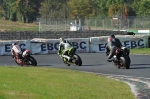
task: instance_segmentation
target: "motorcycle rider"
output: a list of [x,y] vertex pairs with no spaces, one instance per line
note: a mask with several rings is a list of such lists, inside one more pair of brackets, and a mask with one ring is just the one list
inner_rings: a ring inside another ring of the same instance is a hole
[[22,65],[23,65],[23,63],[21,59],[22,55],[22,51],[21,48],[16,44],[18,43],[12,43],[12,47],[11,52],[13,58],[16,57],[17,62]]
[[[66,40],[64,40],[64,38],[60,38],[59,51],[58,52],[59,55],[62,54],[62,57],[67,58],[69,62],[70,61],[70,57],[68,56],[68,52],[70,47],[71,48],[72,47],[70,43],[68,43]],[[63,53],[61,53],[63,51]],[[64,51],[63,50],[64,50]]]
[[[121,48],[122,46],[122,45],[119,39],[115,37],[116,36],[112,34],[112,36],[111,34],[108,38],[108,42],[106,46],[106,54],[108,57],[107,56],[107,61],[110,62],[114,59],[111,58],[113,57],[115,52],[117,48]],[[118,59],[118,58],[117,57],[117,59]]]

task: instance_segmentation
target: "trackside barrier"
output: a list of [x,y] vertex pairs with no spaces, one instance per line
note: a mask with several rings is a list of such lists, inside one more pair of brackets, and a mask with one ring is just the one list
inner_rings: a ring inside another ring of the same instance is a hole
[[148,46],[150,49],[150,37],[148,37]]
[[[32,54],[49,54],[56,53],[58,52],[59,40],[60,39],[46,39],[36,38],[31,40],[31,44],[32,48],[31,47],[32,51]],[[77,50],[75,51],[78,53],[84,53],[89,52],[89,38],[72,38],[68,39],[65,39],[72,44],[72,45],[76,47]]]
[[17,42],[18,42],[19,46],[22,48],[28,49],[31,50],[31,45],[29,44],[31,44],[30,40],[9,40],[5,41],[0,41],[0,55],[11,55],[11,53],[12,43]]
[[[11,44],[15,42],[18,42],[19,46],[30,50],[32,54],[50,54],[57,53],[58,49],[59,41],[59,39],[47,39],[39,38],[35,38],[31,40],[14,40],[0,41],[0,55],[11,55]],[[69,42],[74,46],[77,48],[77,53],[82,53],[99,52],[105,52],[105,48],[107,41],[108,36],[102,36],[98,37],[82,38],[71,38],[65,39]],[[146,35],[116,35],[116,37],[120,39],[120,40],[124,47],[125,46],[129,48],[136,48],[145,47],[149,47],[149,40],[150,36]]]
[[[123,46],[126,46],[128,48],[135,48],[148,47],[148,38],[150,38],[146,35],[123,35],[125,36],[120,35],[116,35],[116,38],[120,39],[121,42]],[[107,41],[108,36],[103,36],[99,37],[91,37],[90,40],[90,52],[105,52],[105,48]]]

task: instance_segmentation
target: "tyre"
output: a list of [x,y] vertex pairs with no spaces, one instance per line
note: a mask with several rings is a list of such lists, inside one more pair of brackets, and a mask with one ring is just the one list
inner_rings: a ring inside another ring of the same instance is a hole
[[125,69],[129,69],[130,67],[128,59],[125,57],[120,57],[120,61],[121,59],[120,63],[122,67],[125,67]]
[[131,63],[131,60],[129,56],[127,56],[129,67]]
[[33,66],[37,66],[37,61],[31,56],[29,56],[24,63],[27,65]]
[[79,66],[82,66],[82,61],[79,55],[75,54],[74,56],[75,60],[75,64]]

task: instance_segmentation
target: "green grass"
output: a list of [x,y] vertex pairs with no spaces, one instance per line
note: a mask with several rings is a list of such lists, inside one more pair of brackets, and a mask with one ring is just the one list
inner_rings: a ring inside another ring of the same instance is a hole
[[9,20],[5,20],[1,18],[0,19],[0,31],[38,31],[38,24],[33,23],[29,23],[17,22],[19,21],[15,22]]
[[63,69],[46,68],[34,67],[19,67],[15,66],[11,67],[4,66],[0,66],[0,99],[135,99],[133,94],[130,89],[130,87],[126,84],[122,82],[105,77],[99,75],[86,73],[82,72]]
[[131,54],[146,54],[150,55],[150,48],[133,48],[135,49],[130,49]]

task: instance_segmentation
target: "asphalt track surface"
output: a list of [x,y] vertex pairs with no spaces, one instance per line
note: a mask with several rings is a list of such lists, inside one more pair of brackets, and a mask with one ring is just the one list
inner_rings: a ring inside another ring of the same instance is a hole
[[[63,62],[59,57],[57,54],[41,55],[33,55],[33,56],[37,61],[38,67],[46,67],[61,68],[77,70],[90,72],[99,73],[110,74],[121,75],[132,76],[139,77],[150,78],[150,56],[148,55],[130,55],[131,60],[131,64],[130,69],[118,69],[112,64],[114,63],[108,62],[106,61],[106,57],[105,53],[78,53],[82,60],[82,66],[70,65],[72,66],[66,66]],[[11,66],[16,65],[16,64],[13,59],[9,56],[1,56],[0,59],[0,65]]]
[[[112,62],[107,62],[105,53],[78,53],[82,60],[82,66],[70,65],[72,66],[66,66],[61,59],[57,54],[41,55],[33,55],[33,56],[37,61],[37,67],[55,68],[59,68],[75,70],[83,71],[88,72],[96,73],[102,75],[103,75],[116,79],[118,79],[127,83],[132,87],[134,87],[131,85],[137,86],[131,89],[134,93],[137,98],[140,99],[150,99],[150,77],[150,55],[130,55],[131,60],[131,64],[130,69],[119,69],[115,66],[114,66]],[[13,59],[9,56],[1,56],[0,59],[0,65],[3,66],[17,66]]]

